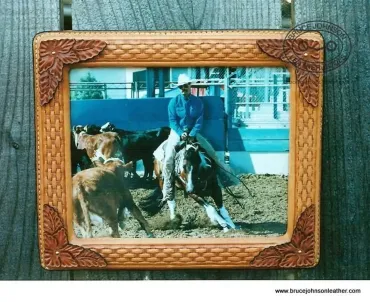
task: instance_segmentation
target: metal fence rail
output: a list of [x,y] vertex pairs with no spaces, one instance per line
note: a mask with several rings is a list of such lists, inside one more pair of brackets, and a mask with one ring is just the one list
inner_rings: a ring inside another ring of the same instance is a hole
[[[229,126],[236,128],[244,127],[253,128],[289,128],[289,107],[290,79],[289,72],[283,68],[250,68],[246,67],[230,68],[223,67],[205,68],[186,68],[185,71],[192,81],[192,93],[199,96],[219,96],[224,100],[225,110],[229,117]],[[112,83],[87,82],[73,83],[70,84],[71,94],[71,99],[100,99],[123,98],[138,98],[147,97],[148,87],[149,84],[145,81],[133,81],[135,82]],[[156,98],[162,95],[166,97],[172,96],[180,92],[175,90],[177,82],[169,81],[165,82],[161,88],[158,80],[153,79],[154,95]]]
[[[147,90],[147,81],[136,81],[134,82],[110,83],[92,82],[88,82],[70,83],[71,99],[79,100],[84,99],[97,99],[91,92],[95,91],[100,93],[98,99],[125,98],[138,98],[143,97]],[[164,86],[165,92],[173,88],[174,82],[170,82],[166,81]],[[158,90],[159,86],[158,82],[156,82],[154,88]],[[113,94],[112,91],[121,91],[121,94]]]

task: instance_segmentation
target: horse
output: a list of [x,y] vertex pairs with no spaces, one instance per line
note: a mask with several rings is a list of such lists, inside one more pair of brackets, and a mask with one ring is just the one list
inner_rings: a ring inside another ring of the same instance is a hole
[[[212,224],[221,226],[225,232],[230,228],[235,230],[235,225],[223,204],[222,197],[222,191],[217,178],[217,166],[212,158],[207,155],[204,149],[200,146],[198,142],[193,142],[183,141],[175,148],[177,152],[175,159],[175,167],[172,179],[176,188],[183,190],[185,195],[189,196],[204,208]],[[153,215],[159,212],[165,203],[162,199],[163,181],[162,177],[163,159],[163,153],[159,150],[165,150],[166,140],[158,148],[154,153],[155,158],[154,163],[154,170],[159,185],[153,193],[141,201],[140,205],[143,210]],[[170,212],[170,220],[172,221],[176,219],[175,209],[176,203],[174,199],[167,201]],[[218,209],[218,210],[209,202],[204,198],[208,196],[212,198]],[[162,153],[162,157],[157,155]]]

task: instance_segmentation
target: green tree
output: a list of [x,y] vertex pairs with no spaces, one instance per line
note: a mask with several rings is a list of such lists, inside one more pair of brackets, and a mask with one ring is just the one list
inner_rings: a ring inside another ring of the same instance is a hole
[[86,76],[80,78],[80,83],[85,83],[80,85],[76,85],[73,89],[71,93],[71,99],[79,100],[92,99],[104,99],[104,85],[99,83],[98,82],[96,78],[89,72],[88,72]]

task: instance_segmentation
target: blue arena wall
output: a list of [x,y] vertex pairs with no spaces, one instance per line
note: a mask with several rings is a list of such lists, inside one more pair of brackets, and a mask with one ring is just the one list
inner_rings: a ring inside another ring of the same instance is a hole
[[[97,100],[71,100],[71,125],[82,125],[91,124],[102,125],[109,121],[118,127],[130,131],[141,130],[145,130],[164,126],[168,126],[168,115],[167,110],[168,104],[171,98],[143,98],[139,99],[119,99]],[[267,152],[289,152],[289,129],[259,129],[237,128],[229,128],[228,145],[230,151]],[[205,114],[204,125],[201,132],[211,143],[217,151],[223,151],[225,146],[225,133],[224,110],[223,103],[220,97],[212,96],[199,97],[204,101]]]
[[[129,131],[144,130],[165,126],[168,126],[168,104],[171,98],[142,98],[138,99],[125,99],[91,100],[71,100],[71,125],[82,125],[91,124],[102,125],[109,121],[118,127]],[[224,122],[224,112],[222,98],[211,96],[200,97],[204,103],[204,124],[201,132],[211,143],[217,151],[224,150],[225,135]]]

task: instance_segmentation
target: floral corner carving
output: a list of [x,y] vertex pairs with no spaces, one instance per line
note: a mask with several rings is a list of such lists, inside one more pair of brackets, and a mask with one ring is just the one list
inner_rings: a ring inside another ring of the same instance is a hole
[[105,259],[99,254],[91,250],[75,245],[69,244],[67,237],[67,233],[62,219],[55,208],[48,205],[44,205],[43,213],[44,221],[43,225],[44,229],[44,264],[46,269],[77,268],[100,268],[108,266]]
[[86,40],[64,39],[59,40],[52,40],[42,41],[40,44],[40,54],[38,63],[39,65],[39,71],[40,102],[42,106],[50,102],[53,97],[58,85],[62,78],[62,69],[65,64],[70,64],[88,60],[98,55],[106,46],[106,42],[98,40]]
[[257,44],[264,53],[270,56],[292,64],[296,67],[296,75],[299,89],[305,101],[315,107],[318,105],[319,93],[319,74],[323,72],[324,64],[320,60],[321,52],[323,51],[319,42],[314,40],[304,39],[293,39],[295,40],[287,39],[263,39],[257,40]]
[[262,268],[281,268],[304,267],[311,267],[315,265],[315,236],[314,232],[315,228],[315,206],[312,205],[306,209],[299,218],[295,228],[290,242],[280,245],[268,247],[260,252],[250,263],[251,267]]

